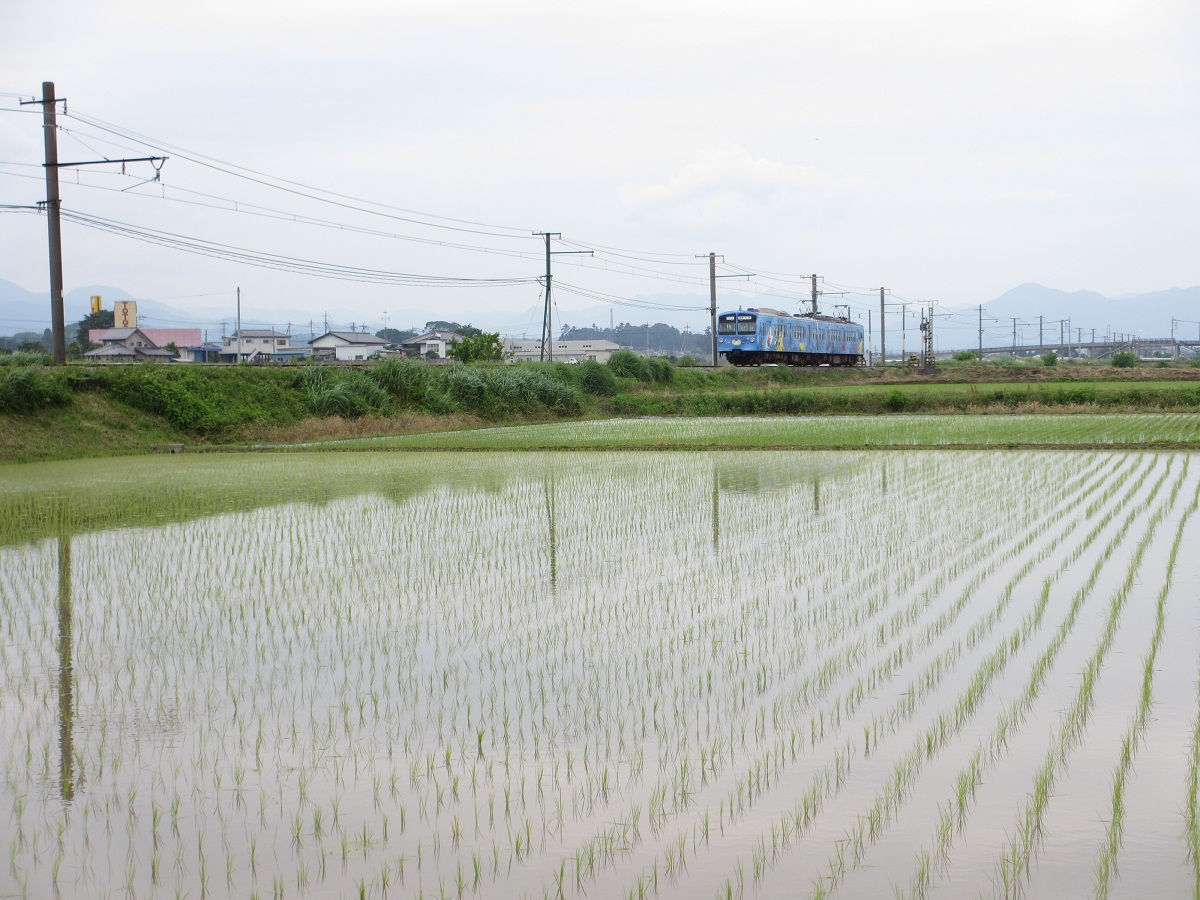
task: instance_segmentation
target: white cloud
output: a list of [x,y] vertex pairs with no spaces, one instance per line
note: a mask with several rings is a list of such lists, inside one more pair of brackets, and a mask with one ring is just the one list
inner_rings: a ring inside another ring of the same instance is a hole
[[700,154],[665,181],[622,185],[621,198],[628,206],[666,205],[710,201],[715,205],[727,208],[738,200],[769,200],[796,190],[828,189],[835,186],[834,179],[817,167],[787,164],[779,161],[756,157],[737,143],[725,142]]

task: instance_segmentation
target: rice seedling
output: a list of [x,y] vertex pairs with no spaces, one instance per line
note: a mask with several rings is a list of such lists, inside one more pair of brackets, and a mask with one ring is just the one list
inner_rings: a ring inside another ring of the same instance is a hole
[[[955,454],[656,454],[456,456],[321,454],[147,462],[139,483],[161,480],[159,501],[110,512],[101,501],[126,474],[59,465],[0,483],[0,696],[22,698],[0,709],[9,744],[0,751],[0,784],[10,810],[0,821],[14,884],[84,883],[94,893],[276,894],[312,891],[376,896],[770,894],[781,877],[829,894],[865,870],[917,796],[942,794],[931,839],[908,853],[921,891],[954,869],[953,843],[1033,696],[1061,675],[1042,645],[1050,613],[1066,625],[1135,536],[1197,480],[1181,455],[970,453]],[[1000,719],[977,720],[1016,663],[1028,663],[1028,700],[1001,707]],[[1036,782],[1016,839],[1035,847],[1054,780]],[[930,779],[946,753],[979,732],[982,752],[939,789]],[[965,496],[988,498],[990,513],[967,521],[944,513]],[[1052,759],[1087,749],[1079,728]],[[1030,857],[1015,854],[1006,875],[1021,879]],[[1098,667],[1080,681],[1098,692]]]

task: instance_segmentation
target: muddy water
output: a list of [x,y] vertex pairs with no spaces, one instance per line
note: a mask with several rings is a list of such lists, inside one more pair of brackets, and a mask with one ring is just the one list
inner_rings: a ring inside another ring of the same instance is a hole
[[[0,835],[10,850],[3,882],[11,895],[553,896],[888,895],[922,886],[949,896],[995,891],[997,866],[1110,620],[1112,595],[1134,574],[1103,661],[1088,719],[1064,757],[1023,884],[1030,895],[1091,892],[1122,735],[1135,712],[1172,540],[1181,527],[1195,545],[1200,458],[1189,454],[909,453],[306,455],[121,460],[0,470],[0,729]],[[1152,708],[1125,791],[1126,819],[1113,894],[1138,894],[1145,885],[1184,890],[1195,880],[1186,835],[1197,657],[1194,603],[1200,560],[1184,551],[1171,569]],[[956,801],[956,777],[987,745],[986,774],[940,844],[939,812]],[[1000,742],[996,724],[1019,702],[1023,713]],[[1030,690],[1031,670],[1046,656],[1045,676]]]

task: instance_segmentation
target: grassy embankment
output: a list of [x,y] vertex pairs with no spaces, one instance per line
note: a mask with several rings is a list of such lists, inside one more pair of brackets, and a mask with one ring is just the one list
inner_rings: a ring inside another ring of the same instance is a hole
[[[1200,369],[1189,367],[1118,370],[1111,367],[1062,365],[1051,369],[1001,365],[949,366],[936,373],[893,370],[696,369],[623,355],[608,365],[539,364],[429,367],[418,361],[390,360],[359,368],[308,366],[281,368],[181,366],[68,367],[56,370],[11,357],[0,369],[0,461],[25,461],[154,452],[172,443],[219,448],[263,444],[297,444],[371,436],[458,431],[494,426],[642,416],[872,416],[840,425],[811,426],[785,434],[760,426],[757,437],[723,438],[729,446],[889,446],[884,433],[916,435],[914,420],[889,415],[920,413],[1193,413],[1200,409]],[[1035,439],[1028,426],[922,423],[923,445],[1060,444],[1065,434],[1078,444],[1127,443],[1136,430],[1119,420],[1084,435],[1072,425],[1045,422],[1039,428],[1056,430]],[[615,446],[697,446],[715,442],[715,436],[641,438],[610,431],[602,441]],[[523,439],[503,438],[511,446],[582,446],[580,439],[536,429]],[[446,437],[433,440],[408,437],[397,446],[482,446],[495,438]],[[1192,445],[1186,427],[1170,424],[1145,441]]]

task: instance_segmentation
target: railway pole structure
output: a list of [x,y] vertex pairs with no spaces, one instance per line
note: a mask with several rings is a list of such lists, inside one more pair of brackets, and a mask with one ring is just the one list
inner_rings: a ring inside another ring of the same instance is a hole
[[711,363],[714,368],[718,367],[717,332],[717,322],[716,279],[721,278],[748,278],[755,277],[753,273],[716,275],[716,263],[719,256],[723,263],[723,255],[710,252],[711,253],[695,255],[697,259],[707,256],[709,263],[710,287],[710,317]]
[[168,157],[147,157],[66,162],[59,162],[57,142],[57,103],[63,103],[65,112],[66,98],[57,98],[54,81],[42,82],[42,99],[20,100],[20,105],[41,105],[43,109],[44,151],[44,165],[47,197],[43,207],[47,211],[53,365],[64,365],[66,360],[64,289],[61,232],[61,201],[59,185],[59,169],[92,165],[121,164],[136,162],[151,162],[155,169],[154,181],[158,181],[161,165]]
[[885,315],[885,297],[886,289],[882,286],[879,290],[880,294],[880,339],[881,343],[880,362],[880,367],[886,367],[886,338]]
[[572,254],[593,255],[593,250],[575,251],[551,251],[551,238],[561,238],[561,233],[539,232],[534,232],[534,236],[543,236],[545,240],[545,283],[544,298],[545,298],[541,346],[539,356],[539,361],[553,361],[552,306],[551,288],[552,284],[551,259],[553,255],[565,255]]

